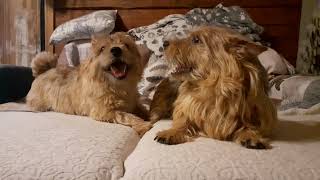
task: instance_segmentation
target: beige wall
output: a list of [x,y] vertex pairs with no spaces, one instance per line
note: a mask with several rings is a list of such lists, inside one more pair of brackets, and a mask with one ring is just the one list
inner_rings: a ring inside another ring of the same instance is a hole
[[32,58],[36,53],[39,49],[40,40],[39,29],[39,0],[0,0],[0,60],[0,64],[13,64],[25,66],[29,66]]
[[313,59],[311,56],[310,59],[309,59],[305,57],[309,57],[309,53],[307,53],[306,48],[311,46],[310,45],[310,41],[306,39],[306,27],[310,24],[315,13],[320,13],[320,9],[317,9],[317,1],[320,1],[318,0],[303,0],[302,3],[301,21],[300,24],[299,44],[298,53],[296,64],[296,70],[300,73],[304,74],[309,73],[317,73],[315,72],[311,72],[314,65],[313,64]]
[[303,0],[302,3],[301,21],[300,26],[300,36],[299,38],[301,42],[301,39],[304,39],[305,33],[305,27],[309,24],[314,10],[316,6],[316,1],[318,0]]

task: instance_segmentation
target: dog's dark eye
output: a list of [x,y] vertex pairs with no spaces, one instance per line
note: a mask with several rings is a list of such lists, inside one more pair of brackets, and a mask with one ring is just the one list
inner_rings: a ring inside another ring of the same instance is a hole
[[192,43],[195,44],[201,43],[200,42],[200,38],[199,40],[198,36],[194,36],[192,39]]
[[100,54],[103,50],[104,52],[105,47],[103,45],[100,49]]
[[125,45],[128,49],[130,47],[129,44],[125,44]]

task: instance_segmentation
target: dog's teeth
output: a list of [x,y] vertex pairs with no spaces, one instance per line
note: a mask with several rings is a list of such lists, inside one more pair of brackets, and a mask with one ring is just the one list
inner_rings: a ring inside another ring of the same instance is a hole
[[170,69],[170,72],[169,70],[168,74],[172,74],[175,73],[175,69]]

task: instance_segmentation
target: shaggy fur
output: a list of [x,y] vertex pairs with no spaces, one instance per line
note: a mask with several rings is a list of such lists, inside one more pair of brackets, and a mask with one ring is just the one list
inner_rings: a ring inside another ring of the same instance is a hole
[[[171,129],[165,130],[160,132],[156,135],[155,140],[161,143],[170,144],[177,144],[187,142],[198,136],[203,136],[221,140],[229,140],[240,144],[248,148],[263,149],[271,147],[264,137],[269,136],[277,121],[276,109],[267,95],[268,82],[267,79],[267,74],[256,57],[267,48],[255,44],[239,34],[227,29],[216,27],[203,27],[198,30],[191,33],[187,38],[174,40],[166,42],[165,56],[173,70],[171,77],[160,84],[151,106],[150,117],[152,122],[156,122],[157,120],[166,116],[165,112],[170,112],[170,107],[174,108],[172,113],[173,123]],[[169,106],[167,101],[174,102],[173,106]],[[181,82],[181,86],[176,84]],[[178,92],[174,89],[178,87]]]
[[45,52],[40,53],[33,59],[32,66],[33,74],[36,78],[27,97],[27,103],[36,110],[41,111],[46,111],[51,110],[64,113],[89,116],[98,121],[117,123],[132,127],[137,133],[141,136],[153,126],[149,122],[145,122],[142,118],[146,118],[146,113],[142,106],[138,102],[137,84],[141,77],[143,69],[143,63],[138,49],[133,40],[126,33],[116,33],[107,37],[93,37],[92,42],[92,54],[90,58],[79,66],[74,68],[60,67],[56,67],[57,57],[49,53]]

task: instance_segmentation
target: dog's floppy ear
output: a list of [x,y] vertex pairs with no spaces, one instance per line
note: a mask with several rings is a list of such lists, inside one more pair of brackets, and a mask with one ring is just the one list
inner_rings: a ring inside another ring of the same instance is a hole
[[248,55],[251,56],[257,56],[263,52],[267,50],[267,48],[261,45],[255,44],[257,43],[247,41],[242,39],[236,38],[231,38],[228,43],[224,46],[226,51],[233,54],[238,54],[244,56]]
[[237,38],[232,38],[224,47],[227,52],[232,54],[236,57],[240,59],[246,59],[246,61],[242,61],[243,63],[243,67],[246,71],[248,75],[248,79],[250,84],[251,85],[247,87],[250,87],[248,92],[256,96],[260,89],[260,87],[264,86],[264,81],[265,81],[263,73],[261,70],[263,69],[262,65],[257,61],[250,61],[256,58],[253,57],[256,57],[263,52],[267,50],[267,48],[265,47],[252,42]]

